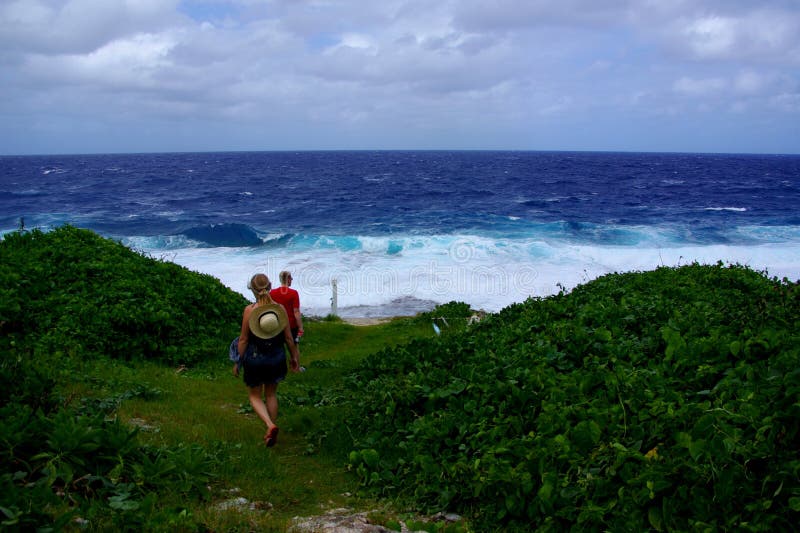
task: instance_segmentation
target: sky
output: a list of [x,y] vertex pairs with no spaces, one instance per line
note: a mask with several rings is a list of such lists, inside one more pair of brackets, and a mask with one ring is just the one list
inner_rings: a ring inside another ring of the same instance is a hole
[[800,0],[20,0],[0,0],[0,154],[38,154],[269,150],[478,149],[770,153],[800,153]]

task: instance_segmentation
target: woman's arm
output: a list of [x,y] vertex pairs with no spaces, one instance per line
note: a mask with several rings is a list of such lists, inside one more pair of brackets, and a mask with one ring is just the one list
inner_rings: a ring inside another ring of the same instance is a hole
[[[251,308],[247,305],[243,313],[242,325],[238,343],[237,350],[241,361],[241,358],[246,351],[248,343],[249,327],[249,319]],[[238,360],[233,366],[232,372],[234,376],[238,378],[240,363]]]
[[238,345],[238,352],[240,357],[244,355],[247,349],[249,338],[249,319],[252,309],[252,307],[248,305],[244,310],[243,315],[241,328]]

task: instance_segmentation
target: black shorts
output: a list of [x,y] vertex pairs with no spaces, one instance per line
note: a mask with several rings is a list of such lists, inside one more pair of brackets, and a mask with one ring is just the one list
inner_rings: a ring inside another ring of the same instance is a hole
[[284,347],[282,343],[278,346],[275,346],[268,354],[258,353],[251,354],[246,357],[243,362],[243,368],[244,372],[243,379],[245,383],[248,387],[255,387],[266,384],[276,384],[283,380],[287,375],[288,369]]

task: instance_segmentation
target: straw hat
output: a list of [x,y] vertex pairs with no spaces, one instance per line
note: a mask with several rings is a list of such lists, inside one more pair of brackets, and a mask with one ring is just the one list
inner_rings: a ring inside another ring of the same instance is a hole
[[283,306],[273,303],[260,305],[253,309],[249,318],[249,327],[252,333],[256,336],[263,339],[270,339],[282,333],[288,323],[288,317]]

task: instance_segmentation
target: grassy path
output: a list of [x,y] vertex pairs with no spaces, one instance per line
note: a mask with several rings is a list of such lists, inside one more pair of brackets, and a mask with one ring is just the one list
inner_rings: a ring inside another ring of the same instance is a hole
[[[375,505],[352,496],[357,492],[357,480],[345,471],[344,465],[353,440],[340,423],[348,415],[337,407],[337,400],[347,396],[344,378],[353,371],[364,357],[385,347],[434,334],[428,325],[396,320],[387,324],[358,326],[337,322],[306,322],[307,333],[301,344],[301,364],[307,368],[307,372],[290,375],[279,387],[280,414],[279,419],[280,433],[278,445],[273,448],[264,447],[262,437],[265,429],[250,408],[244,384],[232,376],[231,368],[223,354],[214,364],[179,371],[148,364],[119,379],[135,380],[143,386],[162,392],[149,399],[138,398],[125,401],[119,411],[122,419],[142,427],[142,440],[175,447],[181,443],[198,443],[211,450],[220,450],[218,465],[220,476],[210,505],[192,511],[215,530],[237,530],[254,528],[260,531],[283,530],[294,516],[311,516],[332,508],[349,507],[359,510]],[[247,498],[248,506],[227,511],[219,510],[216,505],[236,497]]]

